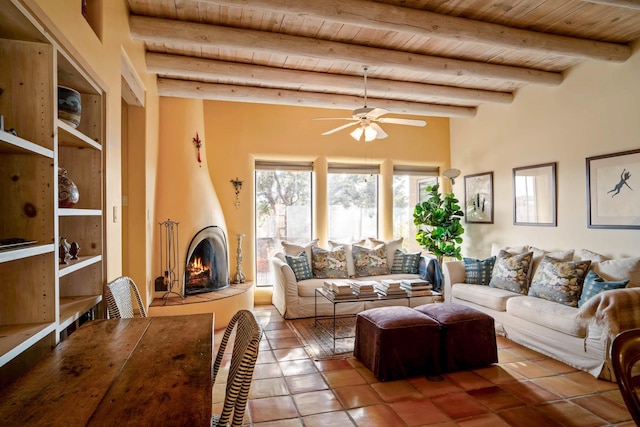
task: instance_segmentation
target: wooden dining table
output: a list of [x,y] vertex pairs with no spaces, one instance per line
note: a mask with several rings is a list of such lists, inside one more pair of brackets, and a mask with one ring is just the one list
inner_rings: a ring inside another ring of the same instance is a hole
[[208,314],[125,319],[96,320],[87,323],[53,349],[51,353],[23,376],[0,392],[0,426],[107,426],[210,426],[212,411],[212,371],[214,314]]

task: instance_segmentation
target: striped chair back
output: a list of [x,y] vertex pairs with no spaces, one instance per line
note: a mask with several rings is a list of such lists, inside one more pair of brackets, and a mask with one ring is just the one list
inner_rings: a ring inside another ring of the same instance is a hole
[[243,425],[243,420],[255,365],[259,350],[259,343],[262,337],[262,329],[254,313],[248,310],[240,310],[232,318],[225,331],[219,347],[213,369],[213,381],[215,382],[217,374],[221,366],[227,344],[232,333],[235,328],[235,336],[226,387],[225,399],[222,414],[212,416],[212,426],[226,426],[239,427]]
[[134,309],[131,294],[134,294],[138,307],[140,313],[142,317],[147,317],[146,309],[143,304],[137,287],[131,278],[124,276],[118,278],[107,284],[106,295],[109,318],[134,318]]

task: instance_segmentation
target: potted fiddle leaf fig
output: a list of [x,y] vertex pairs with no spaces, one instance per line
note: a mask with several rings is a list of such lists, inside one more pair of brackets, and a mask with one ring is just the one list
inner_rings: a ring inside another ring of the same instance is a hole
[[438,192],[439,184],[426,187],[427,195],[427,200],[416,205],[414,211],[414,223],[417,229],[416,240],[421,246],[436,257],[440,266],[442,266],[443,257],[450,257],[462,260],[461,246],[464,229],[461,224],[463,214],[458,200],[452,192],[442,195]]

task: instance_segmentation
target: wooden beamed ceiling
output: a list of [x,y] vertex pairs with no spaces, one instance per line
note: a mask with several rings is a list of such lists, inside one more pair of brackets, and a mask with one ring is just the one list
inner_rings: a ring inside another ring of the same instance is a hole
[[308,0],[304,2],[285,0],[129,0],[131,36],[146,43],[148,71],[158,74],[159,95],[353,110],[363,105],[363,67],[368,66],[367,90],[369,106],[388,108],[391,112],[426,116],[471,117],[482,103],[510,103],[518,89],[530,84],[553,86],[562,84],[563,72],[585,61],[625,62],[631,55],[634,41],[640,38],[640,0],[499,0],[451,0],[447,2],[423,0]]

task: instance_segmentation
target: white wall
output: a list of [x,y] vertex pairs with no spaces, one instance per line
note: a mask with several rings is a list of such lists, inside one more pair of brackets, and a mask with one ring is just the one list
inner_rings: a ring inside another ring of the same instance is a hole
[[[489,255],[491,243],[512,244],[530,244],[542,249],[585,248],[611,256],[640,256],[640,230],[587,229],[586,158],[640,148],[640,44],[635,44],[633,56],[623,64],[616,64],[594,61],[577,66],[566,74],[563,83],[557,87],[531,86],[518,91],[511,105],[485,105],[479,108],[477,116],[472,119],[451,119],[451,166],[462,170],[462,175],[456,182],[453,190],[464,206],[464,175],[494,171],[494,224],[465,224],[463,256],[484,257]],[[539,164],[557,161],[557,185],[558,207],[557,227],[513,226],[513,201],[512,168]],[[626,193],[640,201],[640,176],[632,177],[636,185],[630,184],[635,191]]]

